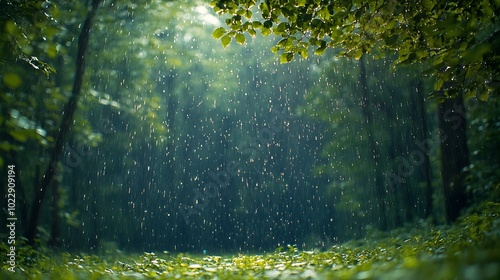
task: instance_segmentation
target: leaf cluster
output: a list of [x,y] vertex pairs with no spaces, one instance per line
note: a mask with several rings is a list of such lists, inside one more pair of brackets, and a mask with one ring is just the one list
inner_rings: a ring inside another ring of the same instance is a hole
[[[6,63],[12,59],[23,61],[36,70],[38,70],[47,75],[55,71],[53,67],[44,61],[42,57],[47,56],[52,58],[56,56],[57,52],[56,44],[51,43],[52,37],[56,34],[57,30],[53,25],[59,12],[56,6],[49,1],[3,1],[0,5],[2,12],[0,16],[0,64]],[[6,85],[12,88],[16,86],[15,75],[8,78],[4,76],[3,80]]]
[[498,51],[500,45],[498,20],[500,15],[500,0],[483,0],[478,4],[471,0],[449,1],[424,0],[413,3],[392,0],[374,1],[348,1],[298,0],[290,1],[268,0],[263,1],[247,0],[230,1],[226,0],[214,0],[211,5],[217,14],[230,16],[225,21],[229,29],[218,27],[213,34],[215,38],[221,38],[223,46],[227,46],[233,37],[238,36],[237,42],[244,43],[241,36],[246,33],[255,36],[257,29],[265,36],[273,34],[282,38],[272,50],[280,53],[280,63],[290,62],[297,55],[307,58],[311,48],[316,55],[321,55],[330,48],[339,50],[338,55],[359,59],[363,54],[372,52],[381,57],[395,52],[398,56],[396,64],[423,62],[433,65],[424,73],[435,77],[436,81],[434,87],[436,97],[444,98],[464,93],[469,97],[477,97],[481,100],[487,100],[489,95],[499,89],[500,82],[498,78],[500,57]]

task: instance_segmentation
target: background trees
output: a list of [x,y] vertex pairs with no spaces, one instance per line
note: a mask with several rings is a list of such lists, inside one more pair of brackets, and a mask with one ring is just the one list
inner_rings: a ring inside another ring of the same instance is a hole
[[[282,38],[273,49],[277,52],[281,52],[280,61],[285,63],[291,61],[295,55],[308,56],[310,46],[315,49],[314,54],[322,54],[328,48],[339,49],[338,55],[359,59],[367,52],[383,57],[389,53],[396,53],[398,57],[394,64],[408,64],[416,62],[426,62],[429,68],[425,73],[435,77],[433,96],[439,101],[438,119],[443,140],[441,147],[443,187],[445,195],[445,208],[448,221],[454,221],[467,204],[466,188],[461,171],[469,165],[465,131],[466,119],[465,114],[456,111],[464,111],[462,96],[486,101],[492,92],[498,92],[498,51],[500,44],[498,33],[498,19],[500,12],[500,3],[496,1],[484,1],[479,5],[475,5],[470,1],[457,1],[444,3],[437,1],[420,1],[415,3],[392,1],[340,1],[332,3],[327,1],[221,1],[215,0],[210,3],[215,12],[222,15],[229,15],[225,22],[231,28],[226,31],[222,28],[214,31],[213,35],[217,38],[222,37],[222,45],[226,44],[229,38],[236,38],[244,33],[253,34],[259,29],[263,35],[274,34]],[[461,120],[451,126],[450,113]],[[257,20],[253,20],[252,15],[255,10],[259,11]],[[378,158],[378,152],[372,149],[374,160]],[[364,114],[370,120],[370,111],[365,109]],[[361,103],[361,108],[367,108],[365,101]]]
[[[352,213],[352,217],[344,222],[351,224],[352,235],[360,235],[359,229],[369,225],[382,228],[393,228],[418,218],[428,218],[432,210],[432,188],[430,180],[428,153],[419,152],[418,143],[433,135],[422,126],[429,125],[426,115],[426,110],[408,110],[408,108],[419,108],[425,102],[422,93],[421,82],[415,82],[414,78],[418,70],[410,68],[391,71],[387,68],[391,61],[375,61],[371,59],[364,60],[364,69],[358,66],[360,62],[345,59],[335,60],[323,65],[321,79],[306,97],[307,102],[302,108],[310,116],[326,124],[324,136],[327,140],[323,148],[322,156],[326,158],[325,162],[314,169],[318,176],[328,176],[329,182],[323,195],[334,202],[337,213],[335,220],[339,220]],[[344,230],[345,238],[350,234]],[[369,113],[362,111],[370,109]]]

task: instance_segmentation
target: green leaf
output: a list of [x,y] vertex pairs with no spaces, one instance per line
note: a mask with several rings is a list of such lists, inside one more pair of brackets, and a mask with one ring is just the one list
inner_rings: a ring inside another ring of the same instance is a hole
[[277,34],[278,32],[280,33],[285,32],[286,28],[286,23],[283,22],[281,23],[277,26],[276,30]]
[[317,45],[321,46],[319,48],[315,50],[314,54],[317,55],[321,55],[325,52],[327,45],[326,41],[322,40],[321,40],[317,42]]
[[314,52],[314,54],[319,56],[323,54],[325,52],[326,48],[327,47],[321,47],[317,48]]
[[244,9],[240,9],[238,10],[237,10],[236,14],[242,16],[240,15],[244,15],[246,12],[246,10]]
[[442,87],[444,83],[444,80],[440,78],[441,79],[438,79],[434,85],[434,90],[439,91]]
[[229,45],[231,41],[231,37],[228,35],[226,35],[221,38],[221,42],[224,48],[228,45]]
[[287,53],[282,53],[280,56],[280,63],[283,64],[290,62],[293,58],[294,54],[289,52]]
[[245,22],[242,26],[240,31],[242,32],[247,31],[248,31],[248,30],[251,25],[251,23],[247,21],[248,22]]
[[352,57],[356,59],[357,60],[361,59],[361,58],[363,54],[363,50],[361,49],[357,49],[352,53]]
[[327,8],[326,6],[322,8],[317,14],[319,17],[328,21],[330,18],[330,14],[328,10],[328,6]]
[[292,36],[293,37],[289,37],[286,41],[285,48],[288,52],[289,51],[293,48],[294,48],[294,42],[296,39],[296,38]]
[[10,151],[16,149],[16,145],[13,145],[13,144],[6,141],[2,141],[4,142],[0,142],[0,150],[5,151]]
[[27,134],[19,131],[10,131],[9,134],[16,140],[20,142],[24,142],[26,141],[28,137]]
[[246,38],[243,34],[239,33],[237,34],[236,34],[235,38],[236,42],[242,45],[244,45],[246,40]]
[[466,98],[475,98],[476,96],[476,89],[474,89],[466,91]]
[[492,4],[491,5],[490,1],[484,0],[481,3],[482,9],[481,9],[483,12],[487,17],[491,17],[495,11],[491,8]]
[[263,36],[267,36],[271,34],[271,29],[269,28],[263,27],[261,30],[261,32]]
[[225,33],[226,31],[224,27],[220,27],[216,29],[212,32],[212,37],[216,39],[218,39],[222,37]]
[[44,31],[48,37],[52,37],[56,35],[58,31],[58,29],[54,27],[48,27],[44,29]]
[[259,7],[262,12],[263,16],[266,17],[267,17],[269,13],[269,9],[268,5],[264,2],[262,2]]
[[276,45],[280,47],[284,47],[287,41],[286,37],[285,39],[280,40]]
[[331,35],[332,39],[338,42],[340,38],[343,34],[342,30],[340,29],[333,29]]
[[250,10],[246,10],[245,17],[249,19],[252,17],[252,11]]
[[432,10],[435,5],[435,1],[429,0],[423,0],[423,2],[422,3],[425,8],[429,10]]
[[19,29],[14,21],[10,20],[9,20],[5,23],[5,27],[4,27],[7,32],[12,35],[16,35],[19,31]]
[[46,53],[49,57],[54,58],[56,57],[58,52],[57,47],[55,44],[48,44],[45,51],[46,51]]
[[253,21],[252,24],[253,28],[257,28],[256,29],[262,28],[263,24],[259,21]]
[[13,89],[17,88],[18,87],[22,84],[22,78],[18,75],[14,73],[8,73],[3,76],[3,82],[8,88]]
[[464,61],[470,63],[481,63],[483,60],[483,56],[491,50],[491,44],[487,43],[481,43],[479,44],[474,46],[464,53],[463,58]]
[[484,88],[482,92],[478,95],[479,100],[484,101],[488,101],[489,97],[489,90],[486,88]]
[[299,54],[305,59],[309,58],[308,57],[308,49],[303,47],[301,47],[298,51]]
[[466,78],[468,79],[472,77],[477,74],[477,72],[479,69],[481,65],[482,64],[476,64],[469,66],[469,68],[467,70],[466,74]]
[[385,40],[386,45],[392,45],[396,43],[398,39],[398,35],[391,35],[393,36],[388,36]]

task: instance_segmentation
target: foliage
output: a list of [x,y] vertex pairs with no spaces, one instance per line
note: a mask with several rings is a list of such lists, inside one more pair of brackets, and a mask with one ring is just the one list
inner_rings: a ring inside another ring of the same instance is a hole
[[[365,239],[352,241],[332,247],[325,251],[302,251],[291,245],[278,248],[273,252],[262,255],[242,254],[230,256],[194,255],[163,253],[145,253],[139,256],[126,256],[118,251],[113,254],[104,256],[86,255],[78,255],[45,251],[41,254],[25,246],[18,254],[19,266],[16,273],[2,271],[2,279],[24,279],[24,277],[50,279],[88,279],[233,279],[309,279],[313,278],[342,279],[430,279],[496,279],[500,274],[500,204],[495,202],[484,202],[457,221],[454,225],[435,227],[423,224],[417,227],[407,227],[388,232],[375,232]],[[2,258],[5,259],[7,249],[6,245],[1,245]]]
[[[3,66],[18,60],[18,59],[28,64],[33,68],[42,72],[48,75],[56,70],[44,60],[46,56],[54,58],[57,54],[57,45],[52,42],[52,38],[56,33],[58,29],[54,26],[59,12],[56,6],[49,1],[34,0],[36,1],[3,1],[0,5],[2,12],[0,16],[0,64]],[[10,88],[16,88],[22,81],[18,73],[11,73],[3,76],[3,82]]]
[[257,29],[264,35],[273,34],[282,38],[272,49],[277,52],[281,52],[280,62],[285,63],[290,61],[297,55],[308,57],[309,49],[313,48],[315,54],[322,55],[326,49],[333,48],[339,51],[338,55],[359,59],[365,53],[373,52],[380,56],[389,53],[395,53],[399,56],[395,63],[402,64],[417,62],[426,62],[432,65],[426,73],[435,76],[434,89],[438,98],[443,98],[461,93],[484,100],[494,91],[499,89],[500,38],[499,34],[500,0],[484,0],[479,3],[471,0],[446,1],[428,0],[410,2],[393,0],[377,1],[326,1],[318,0],[310,1],[300,0],[288,1],[268,0],[264,1],[246,0],[214,0],[210,4],[218,15],[229,15],[225,22],[229,28],[218,27],[213,33],[213,37],[221,39],[224,46],[228,45],[232,37],[237,38],[246,33],[255,36]]
[[[0,17],[0,97],[1,104],[0,131],[2,138],[0,145],[0,168],[5,158],[5,153],[14,153],[22,150],[29,146],[39,145],[46,148],[53,140],[51,133],[54,128],[54,124],[60,117],[52,110],[61,106],[64,95],[59,88],[55,88],[53,81],[46,80],[49,74],[55,72],[54,66],[47,63],[62,52],[62,46],[53,41],[58,30],[55,22],[59,12],[56,6],[47,1],[3,1],[1,5],[2,13]],[[34,89],[36,84],[50,89],[42,93]],[[47,75],[36,75],[41,72]],[[49,113],[41,108],[46,108]]]
[[500,137],[500,117],[498,113],[498,109],[500,105],[500,100],[498,96],[492,96],[488,102],[482,102],[472,103],[468,106],[467,110],[470,121],[470,125],[467,132],[469,135],[469,144],[472,149],[471,152],[472,164],[467,168],[468,174],[468,190],[476,203],[486,199],[491,199],[497,202],[500,202],[500,190],[498,182],[500,182],[500,174],[498,171],[500,168],[500,150],[497,148]]

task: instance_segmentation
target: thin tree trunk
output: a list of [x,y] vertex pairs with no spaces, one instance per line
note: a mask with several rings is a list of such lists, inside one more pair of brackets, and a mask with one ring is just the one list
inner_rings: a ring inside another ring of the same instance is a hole
[[51,227],[49,245],[52,247],[56,248],[60,245],[59,241],[60,235],[60,221],[59,217],[60,209],[59,205],[60,199],[59,193],[60,183],[58,180],[54,180],[52,189],[51,222]]
[[386,206],[387,208],[388,201],[386,201],[387,197],[385,193],[383,175],[381,171],[380,160],[380,154],[379,149],[375,140],[375,137],[373,129],[373,116],[371,100],[369,95],[365,61],[364,55],[359,61],[360,71],[361,101],[360,99],[361,110],[366,124],[367,132],[368,146],[372,154],[373,165],[374,171],[373,186],[375,190],[375,198],[378,212],[379,226],[380,230],[386,230],[388,227]]
[[446,218],[447,222],[453,222],[458,218],[462,210],[467,206],[468,200],[465,183],[466,174],[462,170],[470,164],[469,154],[466,136],[466,119],[463,98],[460,94],[454,99],[447,99],[439,105],[438,118],[441,137],[441,142],[440,146],[441,152],[441,171],[444,194],[445,210]]
[[38,184],[35,190],[35,195],[32,206],[30,220],[27,229],[26,234],[29,244],[34,245],[40,216],[40,211],[47,192],[55,174],[57,165],[62,154],[66,138],[70,130],[77,104],[83,82],[85,66],[85,59],[89,38],[92,21],[101,0],[93,0],[91,9],[88,14],[83,24],[79,38],[76,63],[76,72],[71,97],[65,105],[63,111],[62,118],[58,133],[48,166],[41,180]]
[[[422,176],[425,181],[424,190],[424,209],[423,214],[425,219],[433,215],[433,197],[431,171],[431,167],[430,162],[429,155],[426,151],[423,155],[424,155],[424,160],[422,168]],[[423,94],[424,90],[424,86],[423,82],[420,78],[417,83],[415,98],[416,98],[415,102],[417,109],[418,114],[419,114],[418,118],[421,124],[420,133],[418,137],[421,141],[429,137],[428,132],[426,111],[425,108],[425,98]]]

